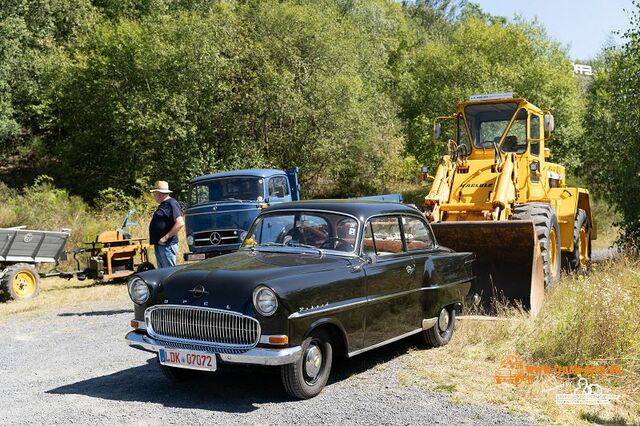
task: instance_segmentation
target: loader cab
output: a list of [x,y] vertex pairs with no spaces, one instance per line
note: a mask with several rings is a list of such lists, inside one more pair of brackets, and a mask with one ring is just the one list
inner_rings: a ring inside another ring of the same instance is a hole
[[509,94],[500,94],[501,98],[493,98],[476,100],[473,96],[470,101],[459,104],[456,115],[457,127],[457,140],[468,147],[471,154],[470,159],[493,158],[497,148],[502,154],[513,153],[519,156],[523,155],[539,157],[541,152],[544,152],[544,134],[541,124],[544,115],[542,111],[524,99],[505,97]]

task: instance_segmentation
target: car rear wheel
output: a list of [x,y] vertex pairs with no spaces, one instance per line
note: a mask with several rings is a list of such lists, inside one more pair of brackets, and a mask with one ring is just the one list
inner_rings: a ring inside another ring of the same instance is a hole
[[314,332],[303,342],[302,349],[302,355],[299,360],[294,363],[283,366],[281,372],[281,376],[284,387],[288,394],[299,399],[307,399],[315,396],[319,394],[325,386],[329,377],[332,364],[333,351],[330,337],[322,329]]
[[438,347],[446,345],[452,339],[455,323],[455,309],[452,307],[443,307],[438,315],[438,318],[434,326],[422,332],[422,335],[426,344],[430,347]]

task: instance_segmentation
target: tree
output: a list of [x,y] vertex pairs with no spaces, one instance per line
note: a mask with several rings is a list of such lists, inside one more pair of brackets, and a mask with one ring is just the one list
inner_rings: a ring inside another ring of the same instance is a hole
[[434,117],[449,114],[454,108],[456,103],[467,99],[471,94],[511,91],[541,107],[552,111],[556,117],[557,129],[552,147],[554,157],[572,168],[577,168],[581,163],[575,152],[582,133],[580,118],[584,108],[578,84],[572,74],[571,62],[561,46],[549,39],[542,27],[537,24],[518,20],[512,23],[470,12],[468,8],[450,36],[433,40],[416,49],[410,71],[412,78],[406,81],[399,102],[402,107],[402,117],[407,123],[407,150],[422,162],[433,165],[444,148],[433,144],[431,126]]
[[586,139],[581,152],[584,163],[582,174],[596,192],[604,197],[620,211],[622,218],[621,226],[623,233],[621,242],[637,250],[640,246],[640,199],[634,195],[640,192],[640,115],[640,111],[632,104],[640,95],[640,6],[634,1],[634,10],[632,14],[631,27],[624,35],[629,41],[621,48],[610,48],[604,51],[600,60],[588,93],[588,112],[585,116]]

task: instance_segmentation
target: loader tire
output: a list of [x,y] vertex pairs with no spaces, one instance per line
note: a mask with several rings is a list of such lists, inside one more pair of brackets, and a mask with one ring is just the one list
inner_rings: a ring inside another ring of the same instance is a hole
[[578,209],[574,223],[573,238],[574,249],[573,252],[564,253],[563,259],[565,268],[570,272],[585,274],[589,272],[591,264],[591,228],[586,211],[582,209]]
[[561,256],[560,233],[559,224],[555,213],[550,205],[543,203],[530,203],[521,205],[515,207],[512,216],[512,220],[530,220],[534,223],[536,235],[539,241],[540,249],[544,267],[544,287],[548,288],[557,283],[560,277],[561,267]]
[[7,268],[0,282],[0,286],[3,292],[2,297],[6,299],[12,299],[16,300],[23,299],[28,299],[37,296],[40,290],[40,277],[34,265],[23,263],[18,263]]

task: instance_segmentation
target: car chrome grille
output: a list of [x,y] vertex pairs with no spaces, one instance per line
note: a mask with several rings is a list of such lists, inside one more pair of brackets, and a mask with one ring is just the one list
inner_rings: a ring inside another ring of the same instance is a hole
[[[236,244],[240,243],[240,235],[243,230],[233,229],[225,229],[221,230],[212,230],[193,233],[194,245],[198,247],[214,246],[221,245]],[[217,236],[212,235],[217,233]]]
[[243,350],[249,350],[257,345],[261,332],[260,326],[257,320],[239,313],[216,309],[190,306],[168,305],[159,305],[148,308],[145,313],[145,320],[148,334],[154,338],[182,345],[206,347],[210,349]]

